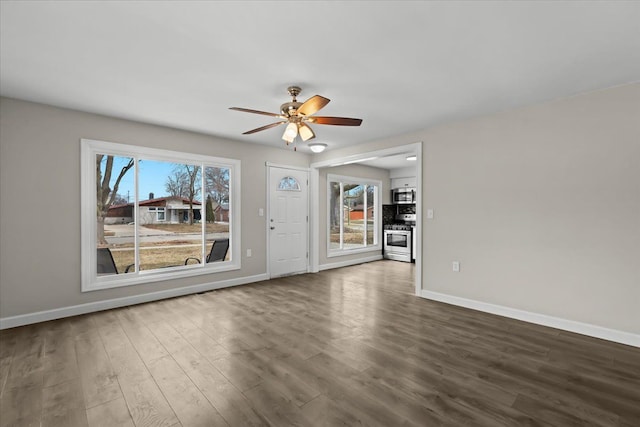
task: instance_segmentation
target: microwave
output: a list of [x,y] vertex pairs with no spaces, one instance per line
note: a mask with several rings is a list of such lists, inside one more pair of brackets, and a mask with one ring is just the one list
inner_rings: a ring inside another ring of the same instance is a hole
[[392,189],[392,203],[397,204],[416,204],[416,188],[398,188],[396,189]]

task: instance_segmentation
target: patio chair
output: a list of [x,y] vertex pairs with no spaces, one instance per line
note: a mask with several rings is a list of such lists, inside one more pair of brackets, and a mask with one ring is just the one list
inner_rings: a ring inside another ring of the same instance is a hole
[[[229,239],[218,239],[213,241],[210,253],[206,256],[206,263],[208,263],[220,261],[224,261],[229,248]],[[200,259],[194,257],[190,257],[185,260],[185,265],[187,265],[190,260],[194,260],[198,263],[202,263]]]
[[[111,252],[109,248],[97,248],[97,272],[99,275],[104,274],[118,274],[117,268]],[[130,264],[125,268],[125,273],[128,273],[131,267],[132,267],[136,264]]]

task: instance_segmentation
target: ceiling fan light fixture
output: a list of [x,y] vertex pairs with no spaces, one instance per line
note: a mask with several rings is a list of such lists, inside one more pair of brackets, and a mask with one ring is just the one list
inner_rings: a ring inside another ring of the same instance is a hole
[[283,140],[287,142],[287,146],[295,140],[295,137],[289,137],[286,132],[285,132],[282,137]]
[[307,125],[303,123],[299,123],[298,126],[298,132],[303,141],[307,141],[311,139],[315,138],[315,135],[311,128]]
[[287,140],[291,139],[292,140],[288,142],[292,142],[298,134],[298,128],[296,124],[292,122],[287,125],[283,137],[283,139]]
[[324,151],[327,147],[327,144],[323,143],[316,143],[318,142],[309,144],[308,145],[312,152],[316,153],[320,153]]
[[408,161],[416,161],[417,159],[417,155],[413,154],[406,157],[407,162]]

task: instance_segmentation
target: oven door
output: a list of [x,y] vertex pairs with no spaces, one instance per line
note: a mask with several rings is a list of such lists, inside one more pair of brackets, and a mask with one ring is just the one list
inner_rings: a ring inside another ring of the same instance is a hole
[[384,258],[408,262],[411,262],[411,245],[412,247],[411,231],[389,230],[384,230]]

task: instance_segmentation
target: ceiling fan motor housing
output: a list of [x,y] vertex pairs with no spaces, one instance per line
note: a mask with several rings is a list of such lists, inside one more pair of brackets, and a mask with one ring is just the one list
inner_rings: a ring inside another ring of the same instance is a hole
[[302,104],[301,102],[293,101],[292,102],[288,102],[281,105],[280,108],[281,112],[288,117],[291,117],[296,115],[298,109]]
[[297,86],[291,86],[287,88],[287,90],[293,101],[282,104],[280,108],[281,112],[288,117],[295,116],[298,109],[303,103],[297,101],[296,97],[301,93],[301,88]]

